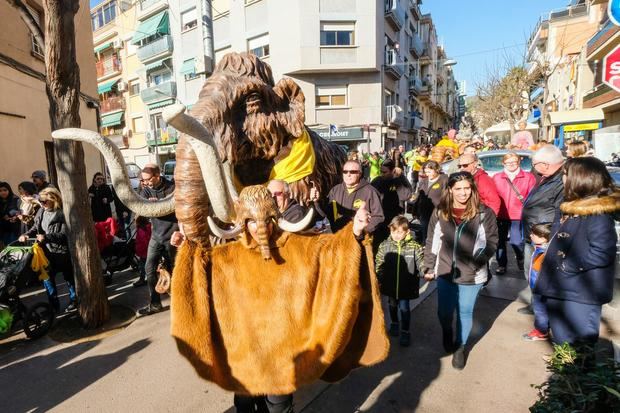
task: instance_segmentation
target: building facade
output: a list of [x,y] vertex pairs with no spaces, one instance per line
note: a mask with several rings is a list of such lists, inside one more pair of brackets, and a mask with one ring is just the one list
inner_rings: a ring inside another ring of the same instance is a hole
[[[3,155],[3,159],[0,163],[0,180],[9,182],[15,192],[20,181],[30,181],[33,170],[47,170],[53,182],[56,178],[56,170],[54,164],[54,154],[44,77],[45,70],[43,52],[43,47],[36,42],[19,16],[18,12],[6,2],[0,2],[0,23],[3,28],[0,38],[0,125],[0,151]],[[76,55],[80,72],[82,99],[80,99],[80,115],[83,128],[97,130],[97,117],[95,105],[87,106],[87,100],[96,103],[97,87],[88,13],[87,9],[80,9],[75,17],[76,43]],[[88,145],[84,145],[87,180],[96,172],[102,170],[103,166],[99,152]],[[25,1],[33,17],[40,22],[45,22],[41,1]]]

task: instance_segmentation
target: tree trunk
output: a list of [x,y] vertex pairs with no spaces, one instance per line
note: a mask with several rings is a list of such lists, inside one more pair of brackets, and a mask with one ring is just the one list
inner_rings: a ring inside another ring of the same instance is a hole
[[548,128],[549,127],[545,126],[547,114],[547,112],[548,86],[549,77],[545,75],[543,83],[544,90],[543,88],[543,98],[541,112],[541,121],[542,131],[541,142],[548,142]]
[[[59,188],[63,196],[63,208],[68,227],[69,246],[74,267],[79,304],[78,309],[85,328],[96,328],[109,320],[110,314],[106,291],[103,281],[100,255],[96,243],[92,218],[88,199],[83,147],[81,143],[68,141],[54,141]],[[79,0],[44,0],[45,18],[45,44],[46,90],[49,101],[49,113],[52,131],[62,128],[80,127],[79,103],[80,79],[76,56],[74,17],[79,8]]]

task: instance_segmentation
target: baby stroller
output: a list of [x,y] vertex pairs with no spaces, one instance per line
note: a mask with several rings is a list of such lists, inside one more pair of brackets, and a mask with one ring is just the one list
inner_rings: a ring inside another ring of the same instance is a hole
[[51,329],[54,319],[54,312],[50,304],[46,302],[39,302],[31,306],[23,304],[19,295],[23,288],[40,283],[38,276],[31,268],[31,263],[33,255],[32,250],[35,240],[31,238],[24,243],[13,242],[0,253],[0,337],[11,333],[20,323],[27,337],[31,339],[41,338]]
[[111,218],[103,222],[99,222],[95,224],[98,245],[102,260],[102,265],[104,281],[107,286],[111,283],[114,272],[118,272],[126,269],[130,267],[134,268],[138,268],[138,262],[135,256],[135,232],[127,231],[128,235],[127,239],[117,238],[118,228],[115,220]]

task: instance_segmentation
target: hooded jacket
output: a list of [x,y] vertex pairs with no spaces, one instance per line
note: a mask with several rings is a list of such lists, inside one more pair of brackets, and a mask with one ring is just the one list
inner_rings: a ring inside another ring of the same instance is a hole
[[[169,242],[173,232],[178,230],[178,225],[176,215],[173,213],[168,215],[151,219],[152,229],[152,239],[159,242]],[[161,176],[161,184],[156,188],[145,187],[142,191],[143,196],[148,199],[153,198],[162,199],[174,192],[175,185],[165,178],[166,177]]]
[[343,228],[347,223],[351,221],[362,202],[366,202],[366,209],[370,215],[370,222],[366,229],[366,233],[373,233],[379,224],[384,221],[384,216],[381,204],[380,196],[376,189],[369,184],[366,180],[361,179],[356,188],[350,192],[344,183],[340,183],[331,189],[328,195],[329,204],[326,209],[325,212],[330,223],[332,232],[334,233]]
[[462,222],[458,226],[453,219],[447,220],[440,218],[437,209],[433,213],[429,224],[424,256],[424,272],[433,271],[437,276],[458,284],[482,284],[488,280],[488,270],[487,263],[494,255],[497,248],[498,234],[496,218],[490,209],[481,204],[480,212],[471,220]]
[[562,179],[562,173],[560,168],[554,175],[547,178],[543,178],[530,192],[528,196],[524,201],[521,219],[524,232],[524,238],[528,243],[530,240],[530,235],[532,226],[540,223],[549,223],[555,221],[563,199],[563,193],[564,187]]
[[[503,171],[496,174],[492,178],[494,182],[501,201],[498,218],[504,220],[521,220],[523,204],[519,199],[509,181],[509,176]],[[534,175],[521,169],[512,182],[525,201],[529,193],[535,185],[535,179]]]
[[614,266],[616,258],[616,250],[617,236],[615,230],[614,216],[620,212],[620,190],[610,195],[590,197],[562,203],[561,210],[565,217],[550,243],[533,292],[544,296],[586,304],[600,305],[610,302],[613,296],[614,284]]
[[408,234],[404,240],[400,241],[394,241],[390,236],[380,244],[375,258],[376,266],[376,272],[380,286],[380,290],[383,295],[397,299],[414,299],[419,297],[419,278],[422,273],[421,269],[423,265],[424,254],[423,247],[415,241],[412,235]]

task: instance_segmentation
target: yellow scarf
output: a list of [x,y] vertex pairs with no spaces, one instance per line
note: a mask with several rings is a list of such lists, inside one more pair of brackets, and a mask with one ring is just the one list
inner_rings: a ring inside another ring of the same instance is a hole
[[278,179],[289,183],[298,181],[311,174],[314,168],[315,162],[315,155],[311,139],[305,128],[303,132],[293,143],[290,153],[283,159],[278,162],[273,168],[269,179]]
[[42,281],[49,279],[49,275],[47,269],[49,265],[49,261],[45,255],[42,247],[37,243],[35,243],[32,248],[33,258],[32,257],[31,267],[34,272],[40,272],[38,279]]

